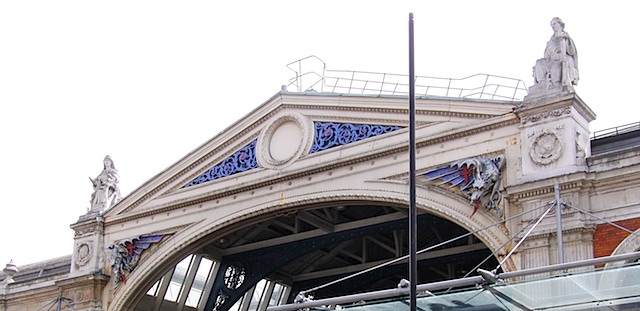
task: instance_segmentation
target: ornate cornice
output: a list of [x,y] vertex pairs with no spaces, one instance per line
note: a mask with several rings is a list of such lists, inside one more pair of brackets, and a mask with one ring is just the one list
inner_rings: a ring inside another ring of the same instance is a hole
[[[315,121],[329,120],[334,121],[346,121],[354,123],[367,124],[381,124],[385,125],[387,124],[400,125],[408,125],[408,120],[403,120],[383,118],[365,118],[353,117],[335,116],[331,116],[316,114],[307,114],[306,117]],[[431,124],[435,122],[421,122],[417,121],[416,123],[421,125],[426,124]]]
[[[327,110],[340,111],[363,112],[373,112],[385,114],[389,114],[408,115],[408,109],[402,108],[378,108],[368,107],[346,106],[341,106],[309,105],[286,104],[282,106],[285,106],[289,108],[309,110]],[[495,117],[495,115],[474,113],[447,111],[441,111],[417,108],[416,111],[416,115],[446,116],[463,118],[484,119]],[[393,121],[397,123],[397,120]]]
[[[275,108],[275,109],[257,120],[233,136],[205,154],[186,167],[179,171],[168,179],[152,189],[148,191],[141,197],[135,201],[122,211],[120,213],[125,213],[136,207],[162,190],[179,179],[184,179],[184,175],[208,161],[207,165],[204,167],[210,167],[223,160],[229,154],[222,154],[212,160],[210,159],[222,150],[232,145],[236,145],[243,146],[254,140],[258,137],[257,133],[245,138],[238,144],[238,140],[249,133],[279,112],[285,108],[285,104]],[[174,186],[167,191],[173,191],[180,188],[183,185],[179,184]],[[191,180],[196,177],[199,173],[193,173],[188,180]]]
[[[122,214],[130,211],[155,195],[163,189],[180,179],[191,180],[197,177],[200,171],[191,174],[185,178],[186,174],[205,163],[204,167],[210,167],[218,163],[228,156],[228,153],[220,154],[218,153],[231,145],[243,146],[256,139],[260,133],[254,133],[247,137],[244,136],[253,131],[276,114],[285,109],[327,109],[345,111],[379,112],[386,113],[407,113],[408,109],[376,108],[370,108],[312,105],[282,104],[269,113],[260,118],[217,147],[211,150],[157,186],[148,191],[118,214]],[[405,146],[387,150],[376,154],[338,163],[321,168],[310,169],[307,173],[296,173],[285,179],[279,178],[274,182],[266,182],[267,184],[257,184],[239,192],[258,188],[268,184],[272,184],[286,180],[333,169],[340,166],[355,164],[394,153],[406,151],[408,147]],[[511,118],[504,121],[435,138],[418,142],[416,147],[423,147],[494,129],[519,123],[517,118]],[[456,116],[471,118],[489,118],[495,116],[479,114],[419,110],[417,114]],[[178,190],[183,184],[176,184],[164,193]],[[238,142],[243,137],[242,141]]]
[[561,117],[563,115],[570,115],[572,111],[570,107],[562,107],[564,108],[560,108],[531,115],[523,117],[522,120],[522,124],[524,125],[530,122],[532,123],[540,121],[545,119]]
[[[596,229],[595,226],[587,225],[585,226],[577,227],[565,229],[561,230],[563,234],[576,234],[574,233],[582,234],[586,233],[591,235],[595,233]],[[551,239],[551,238],[555,239],[557,233],[554,228],[554,231],[550,231],[543,233],[528,236],[527,239],[531,239],[530,241],[537,239]],[[518,240],[522,239],[520,236]],[[540,247],[545,246],[544,244]],[[571,241],[566,241],[569,242]]]
[[374,112],[384,114],[406,114],[408,110],[406,109],[376,107],[344,106],[346,105],[316,105],[288,104],[290,103],[281,105],[284,107],[293,109],[310,110],[324,110],[341,111],[364,112]]
[[[553,183],[552,185],[545,184],[544,186],[535,188],[528,188],[521,192],[514,192],[514,186],[506,187],[507,198],[512,202],[517,202],[518,200],[541,196],[547,196],[555,192]],[[560,184],[560,190],[562,191],[580,189],[584,188],[585,184],[585,180],[574,181]]]
[[462,131],[429,139],[427,139],[416,142],[417,147],[423,147],[461,138],[466,137],[471,135],[488,131],[516,124],[519,122],[515,117],[510,119],[480,127],[469,129]]
[[[349,166],[408,151],[408,145],[404,144],[403,145],[375,151],[370,153],[360,155],[350,158],[346,158],[334,163],[325,163],[303,170],[279,176],[273,179],[258,182],[249,185],[228,189],[224,192],[212,194],[197,198],[193,198],[176,204],[171,203],[165,206],[159,207],[149,211],[145,211],[119,219],[108,221],[109,225],[125,222],[133,219],[137,219],[186,207],[257,189],[299,178],[309,176],[343,167]],[[483,132],[515,124],[519,121],[515,117],[510,119],[500,122],[430,139],[420,140],[415,144],[419,147],[423,147],[467,136],[471,134]],[[216,163],[225,157],[223,155],[208,163]],[[255,137],[252,136],[244,141],[249,141]],[[149,197],[153,195],[149,193],[144,197]],[[131,210],[134,206],[133,205],[125,211]],[[215,154],[213,151],[207,154]],[[194,172],[193,177],[198,176]],[[139,199],[140,203],[143,198]],[[181,171],[189,171],[185,169]],[[174,180],[178,178],[174,176]]]

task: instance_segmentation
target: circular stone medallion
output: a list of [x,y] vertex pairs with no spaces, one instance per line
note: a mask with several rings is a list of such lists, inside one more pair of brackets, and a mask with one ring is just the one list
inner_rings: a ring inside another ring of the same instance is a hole
[[78,266],[82,266],[86,265],[91,257],[91,249],[87,243],[82,243],[77,246],[75,254],[75,262]]
[[282,168],[287,166],[294,162],[304,154],[309,152],[313,138],[313,122],[300,114],[296,113],[288,113],[277,118],[266,126],[258,139],[257,158],[261,166],[269,168]]
[[563,150],[563,144],[556,133],[552,131],[544,131],[537,135],[534,139],[530,149],[530,156],[533,161],[538,164],[543,164],[543,165],[551,163],[559,159],[562,154]]

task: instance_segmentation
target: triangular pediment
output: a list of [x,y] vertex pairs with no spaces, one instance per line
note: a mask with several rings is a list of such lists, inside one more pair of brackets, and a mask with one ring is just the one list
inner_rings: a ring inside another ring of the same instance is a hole
[[[220,133],[138,188],[117,205],[106,212],[106,217],[119,218],[130,214],[147,213],[187,201],[191,204],[237,193],[284,180],[289,176],[298,176],[365,157],[374,157],[378,153],[388,153],[405,147],[408,139],[408,98],[392,96],[361,96],[334,94],[280,92]],[[503,102],[439,98],[419,98],[416,102],[416,124],[420,138],[432,137],[440,141],[458,138],[467,131],[477,131],[504,123],[500,116],[512,111],[516,104]]]

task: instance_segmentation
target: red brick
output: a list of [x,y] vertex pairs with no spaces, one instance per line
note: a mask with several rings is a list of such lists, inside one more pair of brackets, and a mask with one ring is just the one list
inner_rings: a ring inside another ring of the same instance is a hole
[[[609,256],[624,239],[630,235],[630,233],[609,224],[599,224],[596,228],[593,241],[594,245],[594,257],[598,257]],[[632,231],[634,231],[640,228],[640,218],[636,218],[632,219],[629,219],[616,222],[616,224]]]

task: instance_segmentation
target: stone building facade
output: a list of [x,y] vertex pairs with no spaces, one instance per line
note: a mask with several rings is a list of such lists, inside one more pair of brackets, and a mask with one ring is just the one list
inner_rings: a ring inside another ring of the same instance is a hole
[[[343,93],[283,90],[106,210],[92,210],[70,226],[75,232],[72,255],[19,267],[8,265],[0,276],[0,311],[46,310],[49,306],[81,310],[265,310],[268,306],[292,301],[298,293],[407,255],[406,226],[409,189],[407,97],[389,95],[356,95]],[[426,96],[416,100],[416,202],[419,213],[419,247],[427,250],[418,256],[421,282],[458,278],[470,272],[477,263],[489,269],[499,263],[504,272],[558,263],[557,223],[554,212],[539,218],[559,194],[562,202],[561,217],[564,258],[566,262],[640,250],[640,238],[608,223],[613,222],[639,234],[640,215],[640,146],[636,129],[593,140],[588,124],[597,117],[575,92],[562,92],[519,100]],[[391,287],[407,272],[403,261],[362,275],[338,288],[324,287],[312,291],[319,297]],[[430,248],[460,236],[466,237],[434,249]],[[537,219],[540,223],[527,236],[527,231]]]

